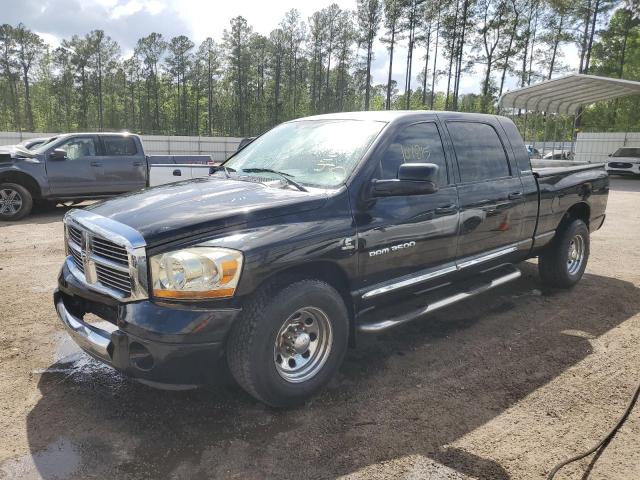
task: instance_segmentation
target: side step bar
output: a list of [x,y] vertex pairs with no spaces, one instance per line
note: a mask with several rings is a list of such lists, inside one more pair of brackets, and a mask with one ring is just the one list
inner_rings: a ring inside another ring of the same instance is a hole
[[357,330],[366,333],[375,333],[383,331],[408,322],[432,312],[450,305],[464,300],[514,280],[518,279],[521,275],[521,271],[512,265],[508,265],[485,272],[481,276],[489,277],[479,283],[468,284],[459,291],[451,294],[412,311],[395,317],[373,322],[365,322],[357,325]]

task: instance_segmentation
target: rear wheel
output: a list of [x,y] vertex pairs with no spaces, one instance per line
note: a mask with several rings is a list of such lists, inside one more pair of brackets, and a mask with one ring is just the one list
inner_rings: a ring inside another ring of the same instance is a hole
[[539,273],[544,283],[549,286],[561,288],[569,288],[575,285],[582,277],[585,271],[590,251],[590,242],[589,231],[585,223],[581,220],[573,220],[558,231],[554,240],[539,257]]
[[25,217],[31,212],[33,205],[33,198],[29,191],[21,185],[13,183],[2,183],[0,186],[0,220],[9,221],[18,220]]
[[231,331],[227,346],[227,357],[230,369],[235,379],[246,391],[259,400],[276,408],[300,404],[320,390],[333,376],[341,364],[347,349],[349,327],[347,310],[340,294],[327,283],[317,280],[302,280],[291,284],[279,291],[268,287],[258,291],[248,303]]

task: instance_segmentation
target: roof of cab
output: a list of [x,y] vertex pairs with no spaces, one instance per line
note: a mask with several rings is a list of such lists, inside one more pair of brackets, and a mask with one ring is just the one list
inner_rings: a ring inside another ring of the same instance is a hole
[[404,117],[413,116],[418,116],[421,114],[435,114],[445,118],[452,116],[460,117],[463,116],[477,119],[490,117],[495,118],[495,115],[474,113],[442,111],[422,110],[382,110],[378,111],[367,111],[343,112],[324,114],[299,118],[290,121],[317,120],[365,120],[385,122],[390,122]]
[[139,135],[133,133],[120,131],[116,132],[102,131],[104,132],[72,132],[56,134],[48,138],[53,138],[53,136],[57,138],[61,138],[71,136],[112,136],[116,135],[121,136],[132,136],[138,137]]

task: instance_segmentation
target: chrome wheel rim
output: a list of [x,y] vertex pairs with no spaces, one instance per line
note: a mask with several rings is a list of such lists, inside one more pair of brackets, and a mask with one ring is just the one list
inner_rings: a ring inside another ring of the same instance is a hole
[[19,212],[22,207],[23,201],[21,196],[18,191],[8,188],[0,190],[0,214],[6,216],[10,216],[14,215]]
[[575,275],[580,269],[583,263],[585,254],[585,243],[584,238],[580,235],[575,235],[571,240],[569,244],[567,264],[567,270],[570,275]]
[[293,313],[281,326],[276,337],[274,349],[274,359],[276,370],[283,379],[291,383],[298,383],[306,381],[314,377],[322,369],[330,354],[333,334],[331,324],[326,313],[317,307],[304,307]]

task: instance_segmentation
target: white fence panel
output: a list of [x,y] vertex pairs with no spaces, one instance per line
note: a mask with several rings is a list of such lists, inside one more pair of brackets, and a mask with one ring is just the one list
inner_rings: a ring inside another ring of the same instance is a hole
[[[239,137],[214,137],[178,136],[140,135],[144,145],[145,151],[148,155],[183,155],[196,154],[211,155],[213,160],[218,161],[224,160],[236,151],[238,145],[241,140]],[[11,132],[0,132],[0,145],[13,145],[29,138],[48,137],[57,135],[53,133]]]
[[593,163],[608,162],[608,155],[614,152],[619,148],[624,146],[631,147],[640,147],[640,133],[634,132],[629,133],[621,132],[592,132],[586,133],[579,132],[577,138],[575,154],[575,160]]

